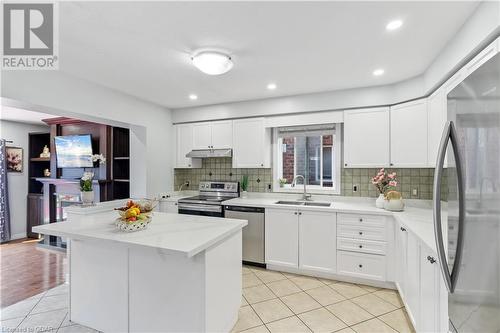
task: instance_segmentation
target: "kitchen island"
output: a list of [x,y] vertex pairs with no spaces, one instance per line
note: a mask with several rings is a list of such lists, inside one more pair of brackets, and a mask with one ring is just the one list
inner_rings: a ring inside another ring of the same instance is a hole
[[68,221],[33,227],[33,232],[68,238],[69,277],[70,287],[70,321],[106,332],[229,332],[237,321],[241,300],[242,229],[248,222],[241,220],[161,213],[154,213],[153,220],[145,230],[129,233],[117,230],[113,224],[118,215],[110,208],[113,204],[108,202],[101,206],[68,210]]

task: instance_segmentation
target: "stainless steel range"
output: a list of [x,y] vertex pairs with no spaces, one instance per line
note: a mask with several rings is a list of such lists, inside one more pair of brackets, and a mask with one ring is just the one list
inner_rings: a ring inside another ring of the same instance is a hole
[[199,187],[199,195],[197,196],[185,198],[178,201],[178,212],[181,214],[200,215],[207,216],[224,217],[224,208],[221,202],[234,198],[239,197],[239,182],[200,182]]

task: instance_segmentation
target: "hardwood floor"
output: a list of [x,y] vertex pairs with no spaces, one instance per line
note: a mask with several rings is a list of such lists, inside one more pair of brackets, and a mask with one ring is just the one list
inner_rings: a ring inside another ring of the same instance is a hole
[[67,269],[67,261],[65,252],[49,250],[37,247],[38,240],[28,239],[22,239],[0,245],[0,307],[2,308],[50,289],[65,282]]

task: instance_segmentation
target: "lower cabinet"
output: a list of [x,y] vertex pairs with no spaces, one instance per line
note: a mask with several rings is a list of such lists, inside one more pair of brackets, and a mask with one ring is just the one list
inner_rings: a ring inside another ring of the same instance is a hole
[[159,206],[159,210],[160,212],[173,213],[178,213],[178,203],[175,201],[160,201]]
[[311,211],[299,209],[266,209],[265,241],[266,253],[266,264],[308,271],[313,271],[334,274],[336,271],[336,213]]
[[437,260],[437,256],[434,250],[432,250],[417,237],[412,233],[406,230],[405,226],[397,225],[395,237],[396,243],[395,249],[397,253],[396,260],[396,271],[401,273],[396,273],[396,282],[399,287],[401,297],[405,304],[407,312],[417,332],[448,332],[447,293]]
[[276,265],[291,268],[298,268],[298,249],[299,231],[298,227],[299,219],[298,211],[296,209],[292,210],[288,209],[268,209],[265,210],[265,256],[266,264],[271,265]]
[[332,274],[336,274],[336,214],[334,213],[299,210],[299,268],[305,270],[322,272]]
[[32,227],[43,224],[43,196],[44,195],[40,194],[28,193],[27,208],[27,237],[32,238],[38,238],[40,234],[32,232]]

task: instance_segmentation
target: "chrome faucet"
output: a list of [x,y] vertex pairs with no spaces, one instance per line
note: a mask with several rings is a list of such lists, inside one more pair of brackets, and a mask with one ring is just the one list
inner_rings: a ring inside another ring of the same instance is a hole
[[308,194],[306,188],[306,184],[305,177],[302,175],[296,175],[293,180],[291,185],[293,186],[291,187],[295,187],[296,183],[296,180],[299,178],[301,178],[303,181],[304,190],[302,200],[308,201],[313,199],[311,199],[311,194]]
[[179,187],[178,191],[181,192],[183,187],[185,186],[189,186],[189,181],[187,181],[185,182],[179,186]]

